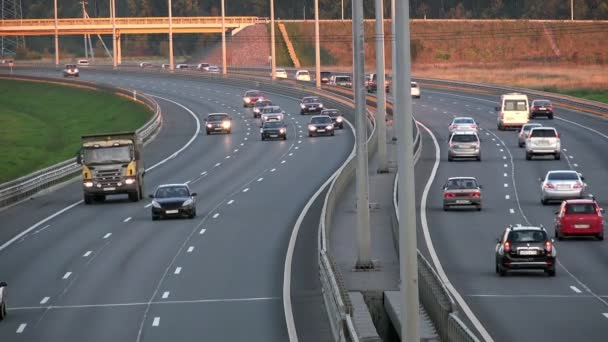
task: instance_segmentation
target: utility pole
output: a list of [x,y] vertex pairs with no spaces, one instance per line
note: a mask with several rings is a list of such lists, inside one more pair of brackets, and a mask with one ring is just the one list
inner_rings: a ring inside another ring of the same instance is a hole
[[172,73],[174,70],[174,65],[173,44],[173,37],[172,16],[172,0],[168,0],[168,4],[169,24],[169,68]]
[[[84,37],[84,42],[85,58],[89,59],[88,58],[88,49],[87,42],[88,44],[87,35],[85,32]],[[85,4],[86,6],[87,2],[83,0],[81,0],[82,10],[83,19],[86,20],[86,9]]]
[[574,0],[569,1],[572,3],[570,5],[571,9],[571,21],[575,20],[574,19]]
[[376,124],[378,131],[378,152],[379,164],[377,172],[380,173],[388,173],[386,134],[386,108],[385,65],[384,42],[384,23],[383,0],[375,0],[375,19],[376,41],[376,70],[378,83],[376,92],[377,96]]
[[341,0],[341,20],[344,21],[344,0]]
[[320,57],[320,48],[319,25],[319,0],[315,0],[314,4],[315,8],[315,83],[317,88],[321,88],[321,78],[320,74],[321,70]]
[[270,5],[271,27],[271,78],[272,80],[276,80],[276,61],[275,38],[275,29],[274,6],[274,0],[270,0]]
[[[397,87],[398,80],[396,76],[396,66],[398,62],[396,55],[396,44],[395,35],[396,31],[395,22],[396,17],[395,12],[395,0],[391,0],[391,62],[391,66],[393,78],[391,84],[390,93],[393,97],[393,103]],[[395,111],[393,106],[393,135],[391,140],[395,140],[397,139],[395,134],[396,128],[395,124],[396,120]]]
[[113,47],[112,51],[113,55],[113,68],[116,69],[117,67],[117,50],[116,46],[117,41],[116,34],[116,27],[115,6],[115,0],[111,0],[110,5],[110,13],[112,20],[112,37]]
[[409,0],[395,1],[396,48],[397,46],[396,57],[400,62],[393,66],[397,86],[396,91],[393,95],[394,101],[394,114],[399,116],[397,123],[398,144],[397,148],[399,181],[398,185],[399,234],[399,253],[400,259],[402,320],[401,327],[402,342],[420,342],[419,327],[419,305],[417,259],[417,246],[413,145],[413,123],[411,89],[411,62],[410,39],[409,10]]
[[57,68],[59,65],[59,50],[58,29],[58,11],[57,0],[54,0],[54,10],[55,38],[55,62]]
[[364,31],[363,8],[363,0],[352,0],[352,7],[353,56],[353,84],[355,103],[356,139],[356,150],[357,164],[356,171],[357,217],[358,257],[356,263],[356,269],[373,269],[373,264],[371,258],[371,239],[369,209],[368,161],[367,148],[367,122],[366,97],[364,85],[365,81],[364,57],[365,53],[364,48]]
[[222,27],[222,74],[225,75],[227,74],[226,57],[226,40],[225,19],[225,1],[221,0],[221,5]]

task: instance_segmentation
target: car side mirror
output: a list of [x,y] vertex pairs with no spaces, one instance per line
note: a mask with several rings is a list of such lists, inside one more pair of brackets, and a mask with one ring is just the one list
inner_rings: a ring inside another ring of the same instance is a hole
[[149,194],[148,197],[152,199],[154,199],[154,195],[153,194]]
[[197,194],[198,193],[195,192],[191,193],[191,196],[197,196]]
[[605,209],[604,208],[600,208],[600,213],[604,214],[605,213]]
[[557,215],[559,214],[559,211],[555,211],[554,214]]
[[500,111],[500,107],[496,106],[498,107],[495,107],[495,111]]
[[0,282],[0,287],[6,287],[9,285],[5,282],[4,281]]
[[500,243],[501,242],[501,238],[499,237],[500,238],[496,238],[496,243]]

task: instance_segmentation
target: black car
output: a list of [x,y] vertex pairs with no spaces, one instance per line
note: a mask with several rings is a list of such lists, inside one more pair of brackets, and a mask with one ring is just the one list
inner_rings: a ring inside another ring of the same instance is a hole
[[495,249],[495,272],[501,276],[505,276],[509,270],[517,270],[530,269],[543,270],[548,276],[555,276],[556,270],[555,265],[557,261],[557,253],[553,243],[546,231],[543,227],[529,227],[519,226],[511,226],[507,227],[503,234],[497,239],[497,243]]
[[6,293],[7,283],[5,282],[0,282],[0,321],[7,317],[6,298],[7,294]]
[[300,104],[300,109],[301,107],[300,113],[303,115],[309,113],[320,113],[323,109],[324,107],[319,98],[315,96],[310,96],[308,97],[303,97]]
[[344,120],[340,112],[336,109],[326,109],[322,111],[321,111],[320,115],[326,115],[331,117],[329,118],[331,118],[335,128],[343,129],[344,125]]
[[260,130],[261,134],[261,140],[263,141],[267,139],[278,139],[287,140],[287,125],[282,121],[268,121],[264,122]]
[[553,106],[550,100],[535,100],[531,102],[530,113],[530,119],[534,119],[537,116],[544,116],[552,120],[554,115],[553,110]]
[[318,115],[312,117],[308,125],[309,137],[321,135],[329,135],[334,136],[335,134],[334,129],[334,125],[330,116],[324,115]]
[[232,126],[232,118],[226,113],[210,113],[205,120],[206,132],[208,136],[212,133],[225,133],[230,134]]
[[148,196],[153,199],[151,208],[152,220],[157,220],[164,217],[180,217],[185,216],[189,218],[194,218],[196,215],[196,208],[195,197],[197,193],[191,191],[187,184],[169,184],[159,186],[154,194]]
[[321,71],[320,74],[321,83],[325,84],[329,82],[332,75],[331,72],[325,72]]
[[256,102],[255,103],[253,109],[253,114],[254,118],[259,118],[261,115],[261,108],[273,105],[271,101],[269,100],[260,100]]
[[264,98],[263,93],[257,90],[249,90],[247,91],[246,91],[243,97],[243,107],[253,107],[256,102]]

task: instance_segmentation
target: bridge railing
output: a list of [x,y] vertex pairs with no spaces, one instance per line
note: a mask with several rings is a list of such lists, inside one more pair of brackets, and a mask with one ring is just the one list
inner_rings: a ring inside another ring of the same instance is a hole
[[[116,18],[116,25],[168,25],[169,20],[168,17],[130,17],[126,18]],[[55,22],[54,19],[24,19],[20,20],[0,20],[0,27],[18,27],[41,26],[54,26]],[[112,20],[109,18],[63,18],[58,20],[58,26],[89,25],[112,25]],[[172,20],[173,25],[200,24],[221,24],[223,18],[219,17],[173,17]],[[247,24],[264,23],[268,19],[263,17],[243,16],[241,17],[225,17],[225,24]]]

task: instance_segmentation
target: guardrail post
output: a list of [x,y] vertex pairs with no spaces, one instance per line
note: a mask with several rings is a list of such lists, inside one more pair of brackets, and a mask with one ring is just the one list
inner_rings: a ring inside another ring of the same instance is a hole
[[133,99],[136,100],[137,100],[137,91],[135,90],[133,90]]

